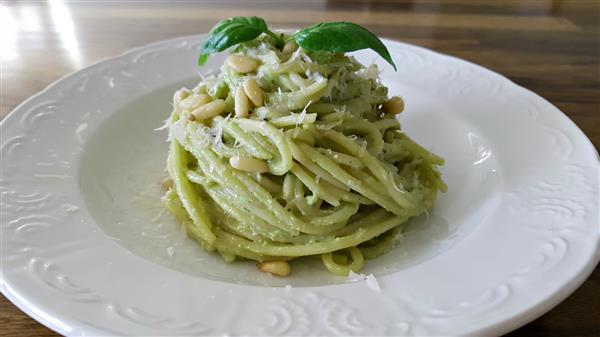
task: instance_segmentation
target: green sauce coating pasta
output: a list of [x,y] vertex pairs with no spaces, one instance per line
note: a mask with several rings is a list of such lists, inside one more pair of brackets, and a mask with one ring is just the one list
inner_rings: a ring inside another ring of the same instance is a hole
[[[447,191],[438,168],[445,161],[416,143],[403,133],[394,112],[385,107],[404,106],[394,97],[394,105],[388,104],[387,88],[380,83],[376,66],[365,67],[348,55],[325,52],[307,52],[299,48],[292,52],[279,50],[263,36],[238,46],[233,52],[236,61],[259,65],[247,73],[236,73],[235,66],[225,61],[218,76],[205,77],[193,90],[183,89],[175,93],[171,118],[167,121],[171,146],[167,162],[168,172],[173,183],[163,199],[166,206],[205,249],[218,251],[228,262],[241,258],[266,263],[273,261],[282,262],[306,256],[320,256],[326,268],[335,274],[346,275],[351,271],[359,272],[366,260],[378,257],[392,249],[406,220],[430,210],[438,191]],[[235,93],[242,104],[235,111]],[[218,100],[223,103],[208,105]]]

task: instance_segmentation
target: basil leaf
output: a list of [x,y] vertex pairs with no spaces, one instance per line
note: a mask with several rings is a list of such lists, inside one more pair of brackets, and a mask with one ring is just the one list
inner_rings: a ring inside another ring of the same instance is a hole
[[209,32],[208,36],[204,42],[201,51],[198,61],[198,65],[203,65],[206,61],[209,55],[214,53],[223,51],[232,46],[237,44],[255,39],[263,33],[270,33],[264,20],[254,16],[252,17],[234,17],[221,21]]
[[348,52],[370,48],[376,52],[396,69],[396,67],[387,49],[381,40],[375,35],[363,27],[353,23],[347,22],[327,22],[318,24],[302,29],[294,34],[294,38],[300,47],[306,50],[315,51]]

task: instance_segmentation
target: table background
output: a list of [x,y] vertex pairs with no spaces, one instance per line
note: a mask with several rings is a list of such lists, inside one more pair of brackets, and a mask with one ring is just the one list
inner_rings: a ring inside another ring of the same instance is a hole
[[[130,48],[173,37],[206,32],[220,19],[238,15],[258,15],[275,27],[299,27],[322,21],[351,21],[366,26],[377,35],[412,43],[468,60],[503,74],[515,82],[543,96],[570,117],[592,141],[596,148],[600,148],[600,0],[460,1],[327,0],[283,1],[191,1],[155,1],[103,2],[81,1],[2,1],[0,16],[1,88],[0,116],[4,117],[20,103],[62,76],[98,61],[121,53]],[[600,336],[600,269],[596,268],[590,278],[569,298],[545,315],[507,336]],[[37,323],[0,296],[0,336],[58,336],[53,332]]]

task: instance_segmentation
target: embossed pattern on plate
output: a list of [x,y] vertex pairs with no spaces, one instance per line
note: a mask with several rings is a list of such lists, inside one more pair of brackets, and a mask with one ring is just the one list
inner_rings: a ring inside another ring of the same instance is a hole
[[[466,204],[490,206],[464,220],[477,224],[445,252],[410,267],[376,277],[382,291],[377,292],[364,281],[298,288],[268,287],[232,284],[181,273],[146,260],[117,244],[98,227],[81,194],[81,160],[88,142],[114,114],[128,104],[164,86],[195,78],[194,62],[202,37],[193,36],[152,44],[99,63],[60,80],[21,105],[2,122],[0,194],[2,247],[0,288],[4,295],[34,318],[65,335],[144,335],[251,334],[284,335],[296,334],[343,335],[500,335],[537,317],[565,298],[585,279],[599,260],[598,195],[598,156],[592,145],[570,120],[548,102],[499,75],[471,63],[403,43],[385,40],[400,70],[396,73],[378,59],[385,84],[411,97],[405,129],[427,131],[414,113],[434,100],[440,108],[429,112],[433,118],[460,120],[465,129],[433,130],[413,135],[417,140],[432,148],[459,137],[473,144],[472,165],[479,165],[491,156],[498,165],[488,172],[501,188],[494,189],[494,196],[460,196]],[[444,173],[458,180],[448,182],[462,186],[454,159],[466,155],[449,149],[443,155],[448,161]],[[459,188],[455,188],[437,202],[441,213],[452,219],[451,200]],[[213,57],[202,72],[215,72],[223,57]],[[368,51],[355,54],[364,63],[375,59]]]

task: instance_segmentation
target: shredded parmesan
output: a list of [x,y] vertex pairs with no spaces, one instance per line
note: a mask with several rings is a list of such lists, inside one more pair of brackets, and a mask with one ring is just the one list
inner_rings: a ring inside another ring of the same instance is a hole
[[365,281],[368,287],[374,291],[378,293],[381,292],[381,288],[377,280],[373,274],[366,275],[361,273],[356,273],[351,270],[348,275],[347,280],[353,282],[358,282]]

